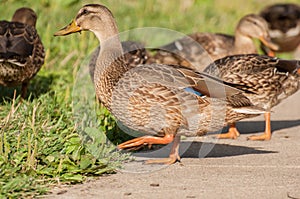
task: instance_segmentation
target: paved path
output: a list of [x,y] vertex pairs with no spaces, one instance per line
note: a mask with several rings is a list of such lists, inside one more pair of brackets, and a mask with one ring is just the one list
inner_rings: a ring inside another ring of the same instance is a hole
[[[272,128],[274,132],[271,141],[263,142],[246,141],[246,136],[264,131],[264,124],[263,117],[259,117],[238,123],[238,127],[242,134],[237,140],[219,140],[213,139],[213,135],[195,138],[188,138],[182,141],[181,148],[182,154],[182,162],[166,167],[147,165],[142,164],[142,160],[146,157],[137,157],[136,161],[126,164],[125,169],[114,175],[107,176],[79,185],[55,188],[49,198],[126,198],[130,199],[135,198],[208,198],[268,198],[272,199],[293,198],[300,198],[300,91],[274,109],[272,116]],[[160,157],[168,155],[168,147],[164,147],[160,152],[162,154],[151,154],[147,153],[146,156],[151,156]],[[205,158],[198,158],[205,156]]]

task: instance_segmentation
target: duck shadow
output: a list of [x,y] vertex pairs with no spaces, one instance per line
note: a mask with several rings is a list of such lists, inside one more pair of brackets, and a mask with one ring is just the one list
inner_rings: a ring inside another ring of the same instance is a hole
[[[263,149],[244,146],[231,145],[209,142],[184,141],[180,143],[180,148],[179,153],[181,157],[186,158],[218,158],[236,156],[246,155],[253,154],[261,154],[278,153],[277,151],[263,150]],[[170,144],[160,148],[156,150],[152,150],[137,152],[133,153],[133,156],[139,157],[152,158],[163,158],[168,157],[171,149],[172,144]]]
[[195,158],[202,158],[206,157],[211,158],[218,158],[236,156],[246,155],[253,154],[261,154],[278,153],[277,151],[263,150],[263,149],[245,146],[241,146],[225,144],[212,143],[202,142],[204,143],[198,142],[192,142],[190,143],[186,143],[186,145],[189,145],[188,149],[183,153],[182,157]]
[[[241,134],[246,134],[264,132],[265,130],[265,121],[242,121],[236,123],[237,128]],[[300,126],[300,119],[296,119],[298,120],[283,120],[271,121],[271,126],[272,132],[278,130],[280,130],[298,126]],[[228,130],[228,128],[224,128],[222,132],[227,132]]]
[[[25,99],[25,100],[29,100],[31,101],[36,98],[50,91],[51,89],[51,85],[56,78],[58,78],[58,75],[49,74],[51,75],[43,76],[36,75],[30,82],[28,88],[27,95]],[[13,99],[14,97],[14,93],[16,90],[16,98],[20,97],[21,91],[21,85],[13,87],[8,87],[0,86],[0,103],[2,103],[5,101],[9,101]]]
[[[264,150],[259,148],[255,148],[246,146],[241,146],[224,144],[209,142],[199,142],[183,141],[180,145],[180,153],[181,157],[194,158],[202,158],[206,157],[211,158],[219,158],[231,156],[236,156],[252,154],[258,154],[279,153],[276,151]],[[265,128],[265,121],[243,121],[237,123],[237,127],[241,134],[249,134],[253,133],[264,132]],[[155,150],[151,150],[136,152],[132,154],[137,157],[156,158],[161,158],[168,157],[170,152],[172,143],[165,146],[154,146]],[[296,120],[279,120],[271,122],[272,131],[280,130],[298,126],[300,126],[300,119]],[[229,128],[224,128],[221,132],[227,132]]]

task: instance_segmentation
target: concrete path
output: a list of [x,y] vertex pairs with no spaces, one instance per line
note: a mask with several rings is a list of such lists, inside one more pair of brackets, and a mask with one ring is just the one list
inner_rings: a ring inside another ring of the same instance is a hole
[[273,136],[271,141],[262,142],[256,141],[247,141],[246,136],[264,131],[264,122],[262,116],[238,123],[238,127],[242,135],[236,140],[215,140],[212,135],[195,138],[187,138],[183,140],[180,147],[182,154],[182,162],[169,166],[156,166],[143,164],[143,160],[152,157],[167,157],[169,152],[168,146],[163,148],[155,153],[137,154],[136,161],[128,163],[124,166],[124,170],[114,175],[106,176],[100,178],[80,185],[58,187],[52,190],[52,194],[47,197],[52,198],[126,198],[130,199],[135,198],[204,198],[208,199],[223,198],[261,198],[265,199],[300,198],[300,91],[274,109],[272,116],[272,124]]

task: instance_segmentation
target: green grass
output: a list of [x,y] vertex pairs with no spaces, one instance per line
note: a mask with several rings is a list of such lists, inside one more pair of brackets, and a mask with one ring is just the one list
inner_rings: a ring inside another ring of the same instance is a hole
[[[88,75],[79,78],[78,71],[86,66],[87,57],[99,43],[92,33],[85,32],[64,37],[53,37],[53,33],[71,21],[81,6],[87,3],[101,3],[107,5],[114,13],[120,32],[140,27],[158,27],[171,29],[184,33],[189,33],[198,31],[232,33],[239,18],[246,14],[257,11],[264,6],[277,1],[264,1],[263,4],[260,0],[244,1],[241,6],[239,0],[230,1],[222,0],[191,0],[191,5],[178,0],[172,2],[155,0],[139,1],[130,0],[126,1],[118,0],[93,1],[63,0],[52,1],[48,0],[33,1],[16,0],[1,0],[1,19],[9,20],[15,9],[24,5],[33,8],[38,14],[37,28],[46,49],[46,58],[44,66],[30,84],[29,92],[30,96],[20,104],[18,97],[14,98],[14,88],[0,88],[0,197],[18,198],[31,197],[46,193],[51,186],[61,183],[75,183],[84,181],[87,177],[100,175],[104,173],[114,173],[128,157],[115,151],[113,145],[107,143],[106,134],[117,144],[126,138],[119,136],[120,132],[112,116],[104,109],[95,104],[90,98],[81,98],[82,91],[88,91],[88,96],[93,92]],[[146,41],[151,44],[156,34]],[[17,93],[21,90],[17,87]],[[85,119],[79,118],[85,115]]]

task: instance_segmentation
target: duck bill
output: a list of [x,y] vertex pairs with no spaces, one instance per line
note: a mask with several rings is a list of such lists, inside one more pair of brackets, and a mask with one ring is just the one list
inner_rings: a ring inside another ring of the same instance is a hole
[[77,26],[77,25],[74,19],[70,24],[60,30],[53,35],[56,36],[63,36],[77,32],[79,32],[83,29],[81,27]]
[[274,51],[277,51],[279,48],[279,46],[273,43],[270,39],[271,38],[267,38],[263,36],[262,35],[259,39],[265,46]]

